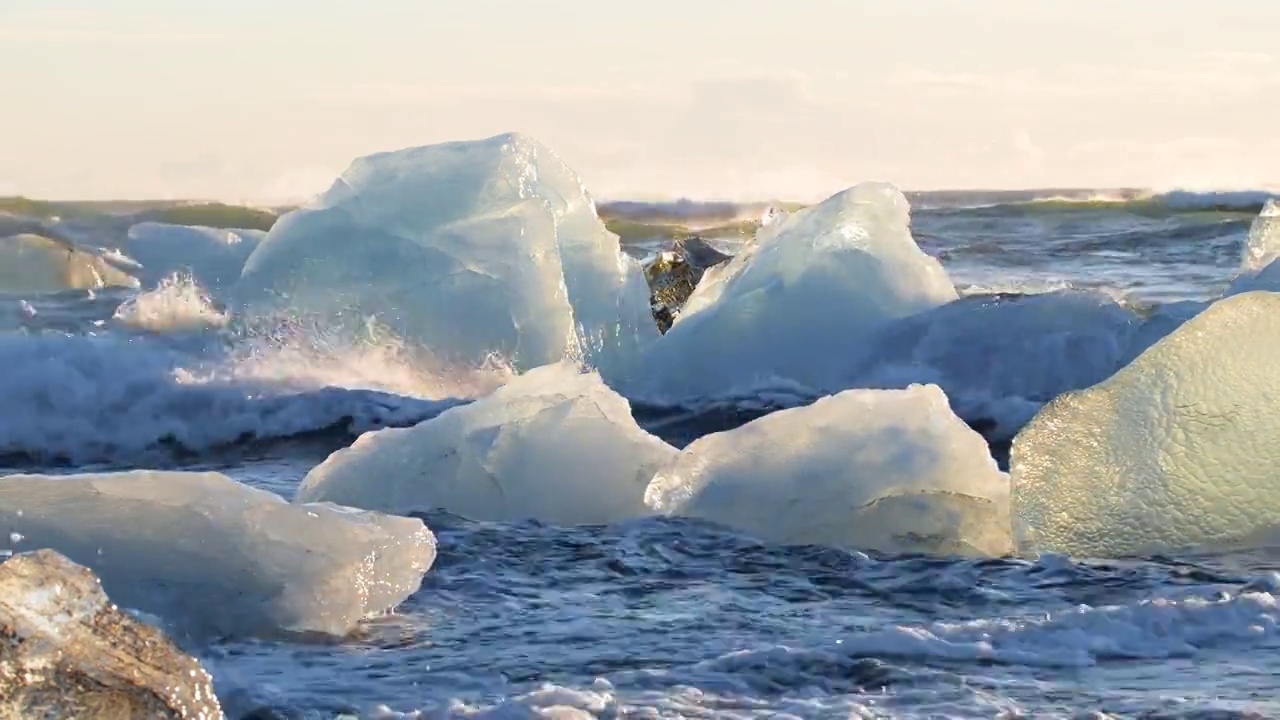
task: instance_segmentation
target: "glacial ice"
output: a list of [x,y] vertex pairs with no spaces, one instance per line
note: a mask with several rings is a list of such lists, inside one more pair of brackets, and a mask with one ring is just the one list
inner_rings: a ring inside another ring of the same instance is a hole
[[1107,557],[1172,552],[1188,548],[1230,545],[1280,524],[1280,459],[1274,439],[1280,432],[1280,418],[1275,403],[1280,394],[1280,374],[1273,363],[1280,346],[1280,294],[1251,292],[1220,300],[1184,324],[1101,384],[1062,396],[1046,406],[1014,440],[1011,461],[1012,505],[1020,544],[1029,550],[1065,553],[1085,557]]
[[372,318],[407,341],[425,346],[444,361],[473,366],[496,354],[522,371],[570,357],[582,357],[607,375],[624,376],[640,347],[658,336],[648,308],[648,289],[638,262],[620,252],[617,236],[606,230],[577,175],[546,148],[526,136],[509,134],[478,141],[451,142],[358,158],[327,192],[279,221],[247,261],[235,293],[245,313],[266,321],[280,313],[313,317],[321,324],[360,327]]
[[817,391],[843,388],[842,379],[867,349],[867,337],[886,323],[957,299],[956,291],[940,263],[920,250],[909,232],[909,203],[898,189],[882,184],[861,184],[758,230],[757,237],[723,268],[707,272],[666,335],[653,345],[644,364],[655,374],[652,385],[638,389],[637,393],[671,401],[722,395],[780,381],[796,382]]
[[1208,307],[1212,303],[1198,300],[1183,300],[1162,303],[1146,312],[1141,324],[1129,339],[1129,350],[1120,366],[1126,365],[1157,342],[1170,334]]
[[135,471],[122,473],[57,476],[15,475],[0,478],[0,550],[16,553],[49,547],[94,571],[115,603],[157,616],[187,631],[236,636],[271,635],[281,631],[345,636],[362,618],[394,607],[416,590],[436,556],[435,538],[420,520],[359,511],[327,504],[293,505],[271,493],[248,487],[218,473]]
[[14,294],[55,292],[65,290],[95,289],[108,286],[123,287],[136,287],[138,283],[134,278],[105,262],[100,256],[66,242],[32,234],[24,234],[0,238],[0,293]]
[[[866,356],[863,366],[852,372],[849,387],[904,387],[913,383],[933,383],[942,387],[960,416],[975,420],[994,404],[1015,399],[1044,403],[1064,392],[1087,387],[1101,381],[1123,366],[1144,322],[1136,314],[1102,293],[1069,290],[1007,298],[970,296],[885,325],[867,344],[874,350]],[[1016,426],[1001,428],[1012,438]]]
[[1280,291],[1280,265],[1274,261],[1280,257],[1280,201],[1269,199],[1251,225],[1241,261],[1240,273],[1233,280],[1223,296],[1229,296],[1257,290]]
[[646,504],[662,514],[704,518],[777,543],[814,544],[872,550],[1001,555],[1012,550],[1008,509],[1008,479],[989,454],[986,442],[953,414],[940,387],[915,384],[903,390],[850,390],[822,398],[810,406],[779,411],[727,432],[708,435],[693,442],[655,476],[646,493]]
[[531,519],[558,525],[606,523],[647,514],[642,496],[655,471],[676,454],[675,449],[637,427],[627,401],[607,387],[595,373],[582,373],[566,362],[531,370],[487,396],[467,405],[456,407],[412,428],[380,430],[362,435],[352,447],[336,452],[308,474],[296,494],[295,502],[324,501],[400,514],[437,508],[480,521]]
[[1280,256],[1280,202],[1269,198],[1251,225],[1241,263],[1241,271],[1258,271],[1269,265]]
[[123,249],[128,257],[140,264],[139,278],[145,287],[154,288],[167,278],[177,274],[189,276],[201,287],[211,292],[216,292],[229,287],[238,280],[247,259],[267,233],[255,230],[226,229],[148,222],[136,224],[129,228]]

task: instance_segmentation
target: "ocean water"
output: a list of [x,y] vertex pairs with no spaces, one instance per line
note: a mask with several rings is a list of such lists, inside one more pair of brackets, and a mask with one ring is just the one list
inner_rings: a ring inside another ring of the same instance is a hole
[[[774,546],[704,522],[657,518],[566,530],[535,523],[481,523],[434,513],[424,518],[440,540],[439,557],[419,590],[393,615],[372,620],[342,642],[226,641],[195,648],[214,674],[228,717],[332,718],[339,717],[647,718],[1054,717],[1226,718],[1280,716],[1276,678],[1280,676],[1280,553],[1265,548],[1244,553],[1083,561],[1054,556],[983,560],[871,554],[817,547]],[[0,295],[0,474],[134,468],[217,469],[249,485],[290,497],[307,471],[367,427],[409,424],[442,411],[452,397],[475,396],[498,382],[492,373],[452,373],[393,343],[360,344],[310,331],[260,342],[225,342],[226,317],[193,287],[177,282],[155,295],[126,289]],[[1039,292],[1068,287],[1101,289],[1142,308],[1217,296],[1238,269],[1243,243],[1261,202],[1250,196],[947,193],[913,195],[913,234],[966,294]],[[748,421],[774,402],[761,396],[701,409],[634,406],[640,424],[675,445]],[[642,257],[662,244],[641,239],[625,249]],[[285,399],[264,390],[285,385],[296,391]]]

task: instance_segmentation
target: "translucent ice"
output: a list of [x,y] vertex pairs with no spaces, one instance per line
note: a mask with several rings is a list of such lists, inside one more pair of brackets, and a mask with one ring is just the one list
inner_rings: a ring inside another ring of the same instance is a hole
[[0,238],[0,293],[37,293],[76,289],[93,289],[107,286],[136,287],[138,283],[135,279],[107,263],[98,255],[63,241],[37,235],[25,234]]
[[1280,263],[1274,263],[1280,256],[1280,201],[1268,200],[1249,228],[1249,239],[1244,244],[1244,251],[1240,260],[1240,272],[1226,289],[1225,297],[1256,290],[1280,291]]
[[148,222],[130,226],[124,249],[126,254],[141,265],[140,278],[145,287],[155,287],[168,277],[180,273],[190,277],[200,286],[213,292],[229,286],[237,281],[248,258],[267,233],[255,230],[231,230]]
[[1241,262],[1240,271],[1224,295],[1228,296],[1256,290],[1280,291],[1280,265],[1274,262],[1280,255],[1280,204],[1274,199],[1269,199],[1251,225]]
[[507,520],[529,518],[560,525],[605,523],[645,514],[644,492],[656,469],[677,454],[674,449],[637,427],[627,401],[604,385],[598,375],[581,373],[569,364],[558,364],[535,369],[476,402],[452,409],[414,427],[365,433],[351,448],[338,451],[309,473],[298,490],[296,502],[326,501],[401,514],[437,508],[477,520]]
[[921,251],[909,232],[909,203],[897,189],[883,184],[862,184],[760,229],[755,240],[725,266],[705,274],[669,332],[653,345],[646,366],[656,374],[655,385],[643,392],[671,400],[730,394],[753,386],[784,380],[819,390],[839,389],[844,375],[865,349],[868,335],[887,322],[955,300],[957,292],[939,262]]
[[874,349],[865,359],[864,365],[852,374],[851,387],[903,387],[911,383],[936,383],[946,392],[958,412],[968,419],[997,402],[1012,398],[1045,403],[1065,391],[1087,387],[1105,379],[1124,364],[1143,324],[1137,314],[1102,293],[1069,290],[1008,298],[972,296],[891,323],[875,334],[869,344]]
[[527,136],[509,134],[478,141],[448,143],[373,155],[356,160],[331,188],[304,208],[283,217],[247,261],[236,295],[251,315],[270,317],[281,312],[316,317],[322,323],[360,327],[372,318],[408,341],[424,345],[443,360],[474,365],[495,354],[522,370],[583,355],[603,372],[623,373],[638,347],[658,335],[648,309],[648,289],[638,263],[620,252],[617,237],[606,230],[577,175],[551,152]]
[[779,543],[808,543],[864,549],[957,553],[1002,554],[1011,550],[1007,476],[999,471],[982,438],[951,413],[945,394],[936,386],[914,385],[904,390],[849,390],[801,408],[775,412],[739,428],[699,438],[655,476],[646,494],[646,503],[664,514],[704,518]]
[[0,549],[16,553],[48,547],[93,570],[115,603],[156,615],[185,629],[229,635],[271,634],[283,631],[345,635],[361,618],[393,608],[415,590],[436,556],[435,538],[418,519],[387,516],[328,505],[293,505],[268,492],[250,488],[217,473],[135,471],[126,473],[59,476],[15,475],[0,478],[0,526],[14,534],[0,538]]
[[1280,256],[1280,203],[1275,199],[1268,199],[1257,217],[1251,225],[1241,263],[1241,271],[1257,271],[1265,267]]
[[1028,549],[1097,557],[1166,552],[1190,547],[1230,544],[1280,524],[1280,459],[1274,439],[1280,432],[1280,414],[1276,410],[1280,379],[1274,360],[1280,348],[1280,295],[1254,291],[1218,301],[1168,335],[1106,381],[1086,390],[1065,395],[1046,406],[1013,442],[1011,465],[1013,511]]

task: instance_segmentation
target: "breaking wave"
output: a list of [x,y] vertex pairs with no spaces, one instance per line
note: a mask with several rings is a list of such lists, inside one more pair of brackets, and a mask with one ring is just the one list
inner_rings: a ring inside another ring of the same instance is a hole
[[211,299],[189,274],[174,274],[160,282],[156,288],[143,292],[128,299],[116,311],[114,319],[130,328],[159,332],[194,331],[208,330],[223,327],[228,321],[228,314],[215,307]]
[[1085,209],[1121,209],[1141,213],[1233,212],[1255,213],[1279,193],[1266,190],[1237,190],[1209,191],[1176,189],[1167,191],[1128,189],[1080,189],[1066,190],[924,192],[907,194],[915,208],[922,211],[994,211],[1014,207],[1023,212],[1066,212]]

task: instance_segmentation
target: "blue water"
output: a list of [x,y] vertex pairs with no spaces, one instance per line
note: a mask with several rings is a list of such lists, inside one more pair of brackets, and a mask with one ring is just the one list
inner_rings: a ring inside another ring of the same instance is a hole
[[[876,555],[817,547],[780,547],[695,521],[645,519],[607,527],[555,528],[532,523],[477,523],[441,514],[424,518],[440,540],[439,558],[418,592],[392,616],[368,622],[355,636],[337,644],[231,642],[200,648],[230,716],[333,718],[345,714],[378,718],[420,710],[425,717],[565,718],[1128,717],[1278,717],[1280,553],[1264,550],[1224,555],[1079,562],[1063,558],[970,560]],[[1145,306],[1215,296],[1234,274],[1253,211],[1184,211],[1142,204],[1030,204],[972,208],[950,196],[931,210],[917,196],[912,232],[967,292],[1027,292],[1066,286],[1100,288]],[[329,426],[281,440],[232,440],[204,453],[103,454],[89,463],[55,452],[8,440],[5,470],[60,472],[145,467],[218,469],[247,484],[288,496],[310,468],[352,440],[337,414]],[[0,343],[24,343],[57,333],[184,349],[194,339],[126,329],[111,316],[130,290],[0,299]],[[636,408],[641,423],[676,445],[759,415],[758,403],[747,409],[685,414],[675,422],[658,409]],[[69,406],[18,392],[0,380],[6,413],[31,418]],[[211,423],[207,399],[157,407]],[[118,402],[123,414],[154,378],[132,363],[134,388]],[[86,371],[70,393],[88,394],[114,376]]]

